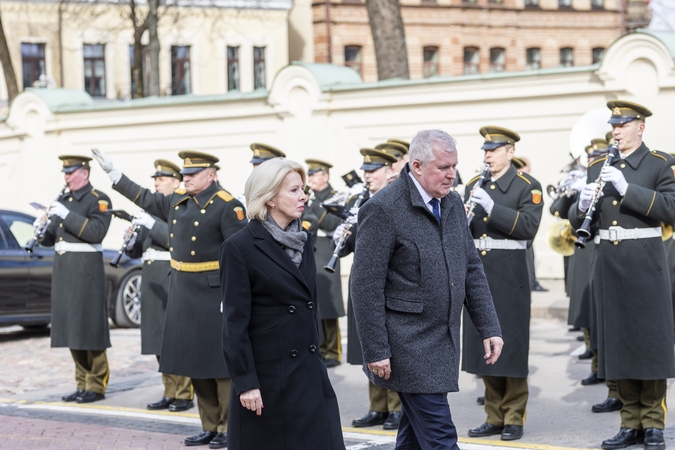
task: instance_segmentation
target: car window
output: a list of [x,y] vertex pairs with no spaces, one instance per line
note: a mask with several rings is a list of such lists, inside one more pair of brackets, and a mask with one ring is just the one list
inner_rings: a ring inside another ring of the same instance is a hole
[[31,218],[25,216],[9,213],[11,214],[2,214],[1,218],[9,229],[11,235],[7,236],[10,247],[23,247],[33,238],[34,232]]
[[8,246],[5,238],[5,234],[1,226],[0,229],[0,249],[4,249],[8,248]]

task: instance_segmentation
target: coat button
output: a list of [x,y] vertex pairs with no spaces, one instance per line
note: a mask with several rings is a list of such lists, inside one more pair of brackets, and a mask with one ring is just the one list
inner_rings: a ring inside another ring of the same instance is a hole
[[484,256],[488,253],[484,250],[482,252],[481,250],[481,255]]
[[194,250],[190,252],[192,256],[195,256],[195,251]]
[[317,349],[316,345],[313,344],[309,346],[309,349],[310,353],[315,353]]
[[199,226],[199,222],[197,221],[195,221],[194,224],[195,227]]
[[169,250],[171,252],[173,252],[173,247],[170,247]]
[[177,205],[173,208],[176,210],[180,209],[179,208],[179,206]]
[[60,223],[59,226],[61,228],[63,228],[63,223]]
[[613,200],[612,204],[615,206],[619,203],[618,202],[617,200]]
[[60,236],[59,241],[63,241],[64,240],[62,236],[61,238]]
[[196,236],[192,236],[191,239],[193,242],[196,241]]
[[298,354],[297,350],[293,349],[290,353],[290,357],[295,358]]
[[200,212],[202,213],[200,214],[205,214],[206,212],[205,208],[204,210],[203,208]]
[[613,222],[612,220],[612,225],[615,226],[619,223],[615,220]]
[[292,305],[288,307],[288,310],[289,314],[294,314],[296,310],[295,306]]
[[488,237],[487,234],[483,234],[482,236],[483,238],[487,238]]
[[623,163],[620,165],[620,169],[621,167],[622,169],[626,167],[625,163]]
[[177,222],[177,220],[175,219],[171,222],[174,224],[178,223]]
[[488,217],[487,216],[483,218],[483,221],[486,222],[488,221]]
[[493,190],[497,187],[493,184],[491,186],[490,184],[490,189]]
[[314,307],[314,303],[312,302],[308,302],[306,306],[307,306],[307,309],[312,310]]
[[70,202],[74,201],[73,200],[73,198],[71,197],[67,200]]

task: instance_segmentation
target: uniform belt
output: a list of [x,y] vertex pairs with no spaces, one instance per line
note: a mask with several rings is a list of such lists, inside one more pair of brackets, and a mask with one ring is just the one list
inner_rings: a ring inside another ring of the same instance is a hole
[[172,268],[178,271],[187,272],[203,272],[217,270],[219,269],[219,261],[210,261],[193,263],[191,262],[180,262],[170,258],[170,263]]
[[320,237],[325,237],[332,238],[333,234],[333,232],[326,232],[323,230],[319,229],[317,232],[317,236]]
[[491,250],[495,249],[504,250],[526,250],[527,246],[527,241],[523,240],[495,239],[488,237],[482,237],[479,239],[474,239],[474,243],[477,250]]
[[148,248],[142,255],[142,261],[167,261],[171,260],[171,256],[169,251],[160,251],[152,248]]
[[595,235],[593,241],[595,245],[599,244],[601,240],[599,235]]
[[625,228],[617,226],[613,226],[606,230],[600,229],[599,232],[599,236],[601,240],[617,241],[628,240],[643,239],[661,237],[662,233],[661,227],[625,229]]
[[56,253],[62,254],[68,252],[103,252],[102,244],[71,243],[67,242],[60,241],[55,244],[54,248]]

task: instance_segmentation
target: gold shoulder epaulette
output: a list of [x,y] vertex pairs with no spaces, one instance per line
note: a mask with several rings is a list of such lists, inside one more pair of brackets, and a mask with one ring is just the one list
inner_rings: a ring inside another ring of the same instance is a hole
[[520,173],[517,173],[517,177],[523,180],[529,184],[531,184],[531,182],[522,172],[518,172]]
[[233,200],[234,199],[233,196],[226,191],[224,190],[222,190],[217,193],[217,196],[226,202],[229,202]]
[[480,178],[480,175],[478,175],[473,178],[466,184],[467,186],[471,184]]
[[600,158],[599,158],[595,160],[589,164],[589,167],[591,167],[596,164],[600,162],[604,161],[608,158],[605,156]]
[[99,194],[94,190],[96,189],[92,189],[90,192],[96,197],[99,198]]
[[650,153],[651,155],[662,159],[665,161],[669,160],[667,158],[667,157],[662,154],[659,153],[662,153],[657,151],[657,150],[652,150]]
[[186,190],[183,188],[177,188],[174,192],[175,194],[182,195],[186,194]]

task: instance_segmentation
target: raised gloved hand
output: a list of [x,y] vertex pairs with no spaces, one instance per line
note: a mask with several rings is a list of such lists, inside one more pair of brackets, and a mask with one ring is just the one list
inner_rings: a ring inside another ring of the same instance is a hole
[[481,205],[488,215],[490,214],[493,208],[494,204],[494,200],[490,196],[484,189],[477,187],[473,193],[472,197],[477,204]]
[[611,182],[622,197],[625,195],[628,185],[624,175],[620,170],[612,166],[608,166],[603,168],[600,175],[602,179],[607,182]]
[[65,220],[67,216],[70,212],[68,208],[63,204],[57,201],[56,201],[54,202],[53,202],[49,209],[49,215],[55,215]]
[[121,179],[122,174],[119,170],[114,167],[111,159],[103,152],[95,148],[92,148],[92,154],[94,159],[98,162],[101,167],[109,176],[114,185]]
[[[588,183],[583,189],[580,194],[578,207],[580,211],[585,212],[589,209],[592,200],[594,196],[596,191],[599,187],[598,183]],[[604,195],[601,191],[600,196]]]
[[143,211],[142,211],[136,215],[133,221],[133,224],[143,226],[151,230],[154,225],[156,221],[151,215]]

